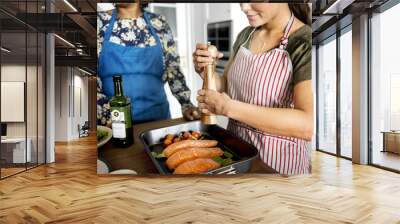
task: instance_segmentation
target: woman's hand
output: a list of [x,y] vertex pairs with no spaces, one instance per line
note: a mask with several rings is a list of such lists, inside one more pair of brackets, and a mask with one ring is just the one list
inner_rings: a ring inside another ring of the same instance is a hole
[[210,90],[199,90],[197,99],[199,103],[199,108],[201,112],[207,114],[212,113],[214,114],[228,116],[228,112],[231,110],[233,101],[228,95],[224,93],[220,93],[216,91]]
[[193,120],[197,120],[200,119],[201,114],[199,108],[195,107],[189,107],[183,111],[183,116],[185,120],[189,120],[189,121]]
[[[207,64],[213,62],[215,59],[212,58],[210,54],[207,50],[208,48],[207,44],[203,44],[200,43],[196,44],[196,49],[194,53],[193,51],[193,62],[195,69],[195,70],[203,79],[203,74],[204,68]],[[223,54],[220,52],[218,52],[218,59],[223,57]]]

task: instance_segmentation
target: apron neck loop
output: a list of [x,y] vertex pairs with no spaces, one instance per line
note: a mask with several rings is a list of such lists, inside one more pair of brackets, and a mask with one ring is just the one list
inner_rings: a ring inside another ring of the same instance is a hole
[[285,31],[283,37],[282,36],[279,48],[281,49],[285,49],[288,43],[288,37],[291,29],[294,22],[294,16],[293,12],[291,12],[291,16],[285,28]]
[[[291,13],[291,16],[285,28],[284,34],[282,38],[281,39],[279,47],[281,49],[285,49],[287,45],[288,41],[288,36],[292,27],[294,20],[294,15],[295,14]],[[253,28],[253,29],[241,46],[244,46],[250,39],[252,35],[255,31],[258,28]]]
[[[117,16],[118,14],[115,8],[112,12],[112,16],[105,34],[104,39],[105,41],[109,41],[112,34],[112,32],[116,19],[117,21]],[[150,32],[155,39],[158,44],[161,44],[160,40],[157,35],[152,25],[151,24],[148,13],[145,11],[143,11],[143,16],[146,23],[148,27]]]
[[149,17],[149,15],[147,11],[143,11],[143,16],[148,27],[151,34],[156,40],[157,44],[159,44],[161,47],[161,42],[155,30],[154,29],[153,25],[152,27],[151,21]]
[[106,31],[104,38],[104,40],[109,41],[109,40],[111,36],[115,21],[116,21],[117,13],[116,9],[113,9],[112,14],[111,21],[110,19],[109,25]]

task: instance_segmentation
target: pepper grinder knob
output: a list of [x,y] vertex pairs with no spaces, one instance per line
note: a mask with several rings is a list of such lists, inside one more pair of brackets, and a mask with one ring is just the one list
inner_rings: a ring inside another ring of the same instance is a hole
[[[213,90],[215,91],[217,90],[216,86],[215,71],[215,61],[217,57],[218,53],[218,51],[216,47],[209,42],[208,43],[208,49],[207,49],[213,59],[213,62],[209,63],[206,67],[204,71],[204,76],[203,89]],[[217,118],[215,114],[202,114],[201,119],[201,121],[205,124],[216,124],[217,122]]]
[[217,58],[218,52],[217,48],[209,42],[208,43],[208,51],[213,59],[216,59]]

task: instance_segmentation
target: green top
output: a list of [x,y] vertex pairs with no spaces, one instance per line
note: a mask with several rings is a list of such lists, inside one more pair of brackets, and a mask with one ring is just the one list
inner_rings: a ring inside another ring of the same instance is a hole
[[[292,62],[293,68],[293,83],[294,85],[302,81],[311,80],[312,76],[311,72],[312,60],[312,34],[310,26],[305,25],[300,28],[291,34],[288,39],[288,44],[286,48],[290,56]],[[233,56],[235,56],[238,51],[240,47],[247,39],[251,33],[253,29],[253,27],[248,26],[239,33],[237,38],[233,46]],[[249,40],[243,46],[249,49]]]

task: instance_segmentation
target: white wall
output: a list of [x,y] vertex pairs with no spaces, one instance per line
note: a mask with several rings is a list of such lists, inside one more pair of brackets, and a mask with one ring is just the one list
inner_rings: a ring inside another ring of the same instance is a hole
[[[30,66],[25,67],[25,65],[11,64],[7,65],[1,65],[1,81],[11,81],[26,82],[25,78],[26,74],[26,70],[30,74],[36,74],[36,67]],[[7,137],[25,137],[25,122],[7,122]],[[35,100],[35,109],[36,107],[36,89],[28,88],[27,98],[27,104],[29,104]],[[27,116],[28,123],[34,120],[36,122],[37,117],[36,114],[28,113]],[[34,81],[30,79],[30,76],[28,76],[30,86],[31,85],[36,85],[36,81],[33,83],[30,82]],[[1,108],[1,110],[7,110],[7,108]],[[33,126],[28,124],[28,128]],[[30,132],[28,129],[28,137]],[[28,111],[31,108],[27,108]],[[36,129],[36,125],[34,128]]]
[[[55,104],[55,121],[56,126],[55,141],[68,141],[79,138],[78,128],[78,124],[83,125],[85,121],[88,121],[88,79],[77,69],[69,67],[56,67],[55,75],[56,79]],[[82,115],[80,112],[80,105],[82,110]]]
[[[7,138],[25,138],[25,134],[29,140],[30,139],[31,146],[30,144],[32,159],[35,163],[38,157],[40,163],[44,163],[44,136],[45,132],[44,128],[44,93],[45,91],[43,87],[44,83],[44,74],[42,74],[42,67],[39,67],[22,64],[5,64],[1,66],[1,81],[22,82],[26,83],[26,106],[21,107],[23,114],[25,109],[26,109],[27,120],[23,122],[7,122]],[[4,112],[13,113],[13,111],[6,111],[10,108],[0,108]],[[36,156],[38,152],[39,156]]]
[[56,124],[55,131],[55,141],[68,141],[68,119],[69,114],[68,110],[69,106],[68,102],[69,98],[68,93],[69,84],[68,67],[56,67],[55,70],[55,126]]
[[[1,81],[12,81],[25,82],[26,69],[25,65],[11,64],[7,65],[2,65],[1,68]],[[7,137],[25,137],[25,123],[23,122],[11,122],[7,123]],[[27,67],[28,71],[32,69],[32,67]],[[2,111],[7,110],[7,108],[1,108]]]
[[82,76],[82,73],[78,71],[78,74],[76,74],[77,70],[75,70],[74,81],[74,83],[73,83],[75,91],[72,93],[75,95],[70,97],[74,99],[74,105],[75,105],[73,109],[74,111],[71,123],[72,131],[71,136],[72,134],[72,138],[78,138],[79,136],[78,127],[77,129],[78,123],[81,127],[88,119],[88,80],[87,76]]
[[[26,69],[25,65],[11,64],[7,65],[2,65],[1,68],[1,81],[14,81],[25,82],[25,79]],[[7,123],[7,137],[14,138],[26,137],[25,136],[25,122],[9,122],[11,123]],[[7,108],[1,108],[1,110],[5,110]],[[28,71],[32,69],[28,67]]]

